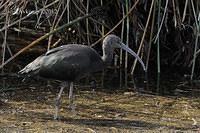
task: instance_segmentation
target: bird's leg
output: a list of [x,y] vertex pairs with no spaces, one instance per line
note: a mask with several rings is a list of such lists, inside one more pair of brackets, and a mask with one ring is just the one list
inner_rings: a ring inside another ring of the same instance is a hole
[[61,96],[63,91],[66,86],[66,83],[64,86],[62,83],[61,88],[56,99],[55,105],[55,109],[56,111],[54,117],[54,119],[58,119],[58,113],[60,104]]
[[73,110],[74,107],[73,102],[73,95],[74,83],[72,82],[70,82],[70,86],[69,97],[69,107]]

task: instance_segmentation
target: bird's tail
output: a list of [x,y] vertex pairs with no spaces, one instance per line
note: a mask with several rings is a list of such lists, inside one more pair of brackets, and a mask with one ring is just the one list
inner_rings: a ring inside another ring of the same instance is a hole
[[41,63],[44,57],[44,55],[42,55],[40,56],[34,60],[34,61],[30,63],[17,73],[22,74],[26,74],[32,76],[30,75],[34,75],[38,74],[39,70],[41,66]]

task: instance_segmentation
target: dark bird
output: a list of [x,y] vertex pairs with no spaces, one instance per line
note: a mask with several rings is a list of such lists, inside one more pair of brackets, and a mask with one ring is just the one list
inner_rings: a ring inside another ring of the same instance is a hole
[[[70,83],[69,97],[70,107],[73,103],[73,84],[76,80],[81,78],[90,73],[100,71],[104,69],[105,67],[111,63],[113,56],[113,52],[115,48],[121,48],[125,50],[134,56],[140,63],[145,71],[146,71],[145,65],[138,55],[128,47],[122,43],[121,39],[115,35],[111,34],[106,37],[103,41],[102,50],[103,48],[103,55],[102,57],[92,48],[88,46],[75,44],[70,44],[61,46],[50,50],[44,54],[35,59],[34,61],[30,63],[20,71],[19,70],[19,74],[38,75],[45,78],[60,80],[61,81]],[[65,86],[62,86],[58,95],[56,99],[56,112],[54,118],[57,119],[58,115],[58,108],[60,103],[61,95]]]

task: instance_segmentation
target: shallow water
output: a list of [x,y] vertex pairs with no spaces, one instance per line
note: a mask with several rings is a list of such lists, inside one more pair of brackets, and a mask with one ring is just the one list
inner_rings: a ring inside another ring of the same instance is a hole
[[[38,81],[32,80],[22,83],[20,79],[14,79],[8,78],[1,81],[1,90],[5,89],[9,91],[1,91],[0,114],[0,132],[81,132],[103,132],[101,133],[110,132],[183,132],[196,132],[200,131],[200,98],[199,96],[198,81],[192,86],[187,81],[175,80],[165,80],[161,79],[158,84],[157,80],[149,80],[148,84],[143,82],[143,77],[137,77],[133,80],[128,82],[128,88],[119,88],[118,80],[116,78],[115,80],[108,76],[109,77],[104,79],[104,88],[101,87],[101,81],[97,82],[98,86],[93,92],[86,80],[84,80],[77,84],[76,83],[75,96],[75,101],[76,107],[75,112],[71,112],[68,106],[68,89],[65,90],[62,96],[62,102],[59,114],[61,118],[57,121],[52,119],[55,111],[54,106],[56,96],[59,90],[59,83],[55,82],[50,82],[48,87],[46,81]],[[113,84],[109,84],[110,81]]]

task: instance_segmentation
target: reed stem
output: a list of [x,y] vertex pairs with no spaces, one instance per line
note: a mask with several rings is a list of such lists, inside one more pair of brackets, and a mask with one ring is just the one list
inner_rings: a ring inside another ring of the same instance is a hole
[[[120,49],[120,88],[122,88],[122,70],[123,56],[123,51],[124,50]],[[124,31],[124,27],[125,25],[124,21],[122,21],[121,34],[121,40],[123,40]],[[124,6],[122,3],[121,5],[123,17],[125,16]]]
[[[200,20],[198,24],[197,15],[198,14],[196,14],[193,1],[191,0],[192,9],[194,18],[195,18],[196,32],[195,45],[193,57],[193,63],[191,73],[190,80],[193,80],[195,66],[197,53],[198,40],[199,36],[199,32],[200,28],[199,30],[200,26],[199,28],[200,24]],[[197,12],[199,12],[198,9]]]
[[[127,67],[128,69],[128,54],[129,53],[125,52],[125,88],[127,88],[128,80]],[[127,16],[126,21],[126,45],[129,46],[129,16]],[[129,0],[125,0],[125,2],[126,14],[128,14],[129,8]]]
[[[140,44],[137,54],[138,56],[140,52],[144,41],[147,30],[149,23],[152,11],[155,0],[152,0],[151,5],[149,12],[149,13],[145,27],[144,31]],[[132,66],[131,75],[133,75],[134,71],[136,66],[137,60],[135,60]]]
[[[157,39],[158,37],[157,42],[157,72],[159,76],[160,73],[160,43],[159,34],[158,34],[157,35]],[[158,13],[157,22],[158,32],[159,33],[160,30],[158,29],[161,27],[160,24],[161,11],[160,13],[161,5],[161,0],[158,0]],[[164,20],[163,18],[162,20]]]
[[152,20],[151,27],[150,38],[149,43],[147,56],[146,65],[146,70],[148,71],[149,60],[151,51],[152,41],[153,33],[154,29],[155,15],[156,11],[155,13],[156,9],[156,5],[154,2],[154,6]]

